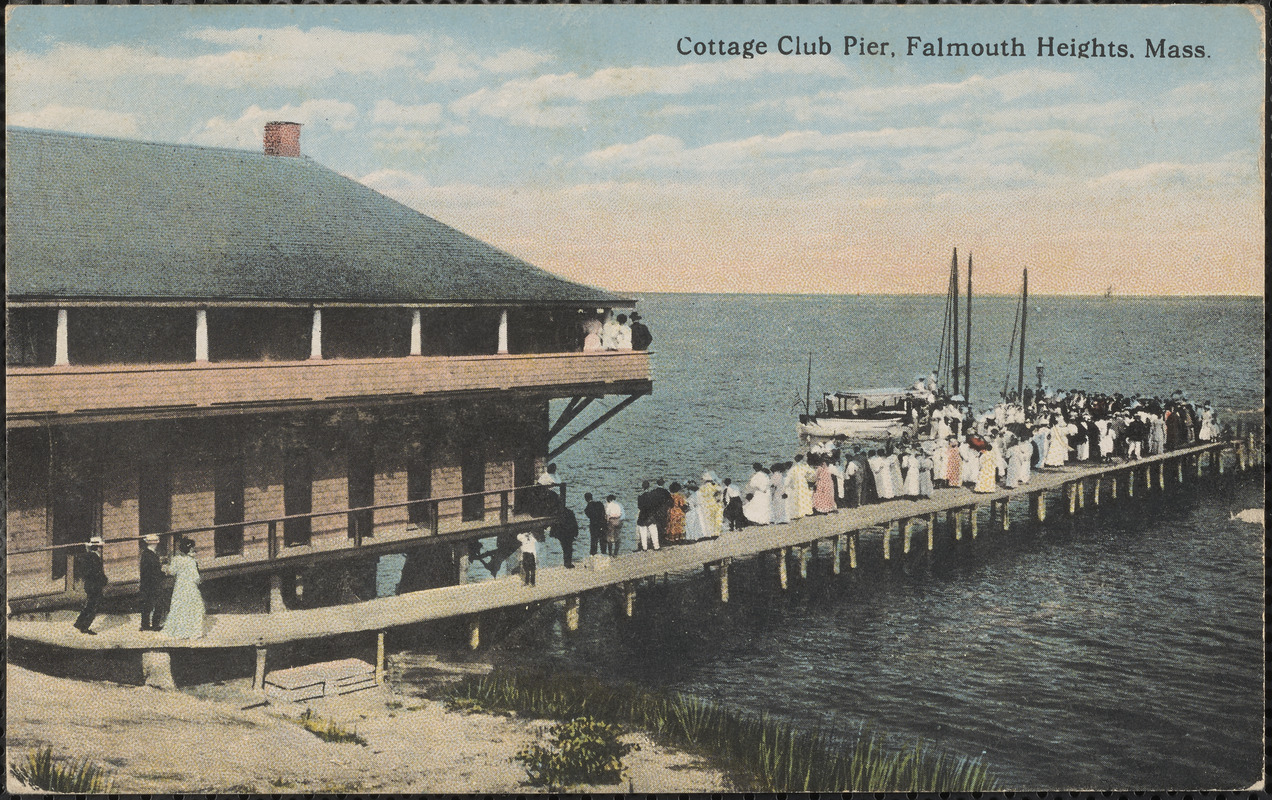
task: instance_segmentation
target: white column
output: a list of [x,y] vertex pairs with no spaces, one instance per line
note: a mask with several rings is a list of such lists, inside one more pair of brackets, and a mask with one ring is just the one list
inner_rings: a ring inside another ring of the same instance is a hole
[[498,332],[498,348],[497,352],[500,354],[508,354],[508,313],[506,309],[501,311]]
[[55,366],[69,365],[68,344],[68,313],[66,309],[58,309],[57,313],[55,355]]
[[322,359],[321,335],[322,329],[321,309],[315,308],[313,311],[313,317],[311,333],[311,344],[310,359]]
[[207,313],[206,309],[198,309],[196,312],[196,345],[195,362],[209,362],[209,352],[207,318]]
[[415,356],[422,355],[422,322],[420,309],[414,309],[412,312],[412,317],[410,339],[410,355]]

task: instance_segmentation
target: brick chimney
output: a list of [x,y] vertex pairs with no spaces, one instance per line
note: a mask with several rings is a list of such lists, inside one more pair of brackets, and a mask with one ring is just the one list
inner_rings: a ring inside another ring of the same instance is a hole
[[287,157],[301,157],[299,140],[301,124],[293,122],[279,121],[266,122],[264,133],[264,155]]

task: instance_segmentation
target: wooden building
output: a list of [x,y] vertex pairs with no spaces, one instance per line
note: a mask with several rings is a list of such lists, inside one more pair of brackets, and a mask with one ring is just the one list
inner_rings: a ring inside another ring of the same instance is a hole
[[[296,580],[298,575],[331,575],[352,562],[365,568],[384,553],[431,550],[453,557],[448,583],[458,581],[472,541],[545,526],[517,489],[533,483],[550,451],[550,441],[596,397],[623,396],[595,425],[652,388],[647,352],[582,350],[583,324],[606,310],[634,305],[631,300],[562,279],[414,211],[301,155],[296,123],[269,123],[263,153],[121,140],[24,129],[7,129],[7,591],[10,611],[58,608],[78,602],[75,559],[91,535],[104,537],[109,597],[134,593],[141,536],[176,532],[193,539],[210,596],[219,581],[232,583],[228,598],[252,596],[270,608],[314,603],[321,579]],[[571,398],[557,421],[549,416],[553,398]]]

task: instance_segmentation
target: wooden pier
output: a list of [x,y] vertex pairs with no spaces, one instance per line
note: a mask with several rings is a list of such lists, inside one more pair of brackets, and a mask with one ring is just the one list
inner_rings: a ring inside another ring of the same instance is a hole
[[784,590],[789,584],[791,560],[801,578],[807,577],[809,554],[824,542],[829,548],[831,574],[857,569],[860,547],[880,547],[884,561],[907,557],[916,550],[933,551],[938,534],[958,541],[979,536],[981,509],[988,510],[989,526],[1011,530],[1010,501],[1027,499],[1026,524],[1042,523],[1049,512],[1049,497],[1060,496],[1059,513],[1074,517],[1090,506],[1131,501],[1179,489],[1204,475],[1261,468],[1264,448],[1252,436],[1189,447],[1131,462],[1064,467],[1034,472],[1028,485],[979,494],[964,488],[938,489],[931,498],[890,500],[825,515],[806,517],[784,525],[751,527],[710,540],[610,558],[591,558],[569,571],[563,567],[540,569],[536,586],[527,586],[515,575],[337,606],[262,614],[210,615],[207,635],[199,640],[174,640],[156,632],[139,632],[135,614],[89,638],[75,631],[68,622],[9,620],[8,633],[13,639],[79,651],[134,651],[140,655],[147,684],[171,687],[170,656],[173,651],[225,648],[256,648],[256,687],[261,688],[268,646],[355,633],[377,633],[376,674],[384,675],[384,632],[399,626],[455,618],[467,620],[470,647],[481,647],[483,613],[564,600],[563,628],[577,630],[583,597],[614,586],[622,593],[622,613],[632,616],[642,582],[675,573],[704,570],[718,581],[720,602],[729,602],[729,565],[743,559],[773,554],[776,579]]

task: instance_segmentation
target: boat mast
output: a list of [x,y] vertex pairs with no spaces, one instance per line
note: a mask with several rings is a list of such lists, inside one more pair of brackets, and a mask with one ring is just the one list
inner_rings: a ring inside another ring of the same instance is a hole
[[958,297],[959,299],[957,248],[954,247],[951,270],[953,322],[952,337],[953,341],[952,356],[953,381],[952,394],[959,395],[960,380],[959,353]]
[[972,256],[969,252],[966,312],[967,316],[966,325],[966,333],[967,341],[964,367],[965,371],[964,388],[965,399],[969,406],[971,402],[970,383],[970,356],[972,340],[971,335],[972,303]]
[[810,351],[809,356],[807,377],[805,401],[805,414],[810,416],[811,384],[812,353]]
[[1023,405],[1024,401],[1023,388],[1024,379],[1025,351],[1028,298],[1028,272],[1026,267],[1023,272],[1021,323],[1021,337],[1019,358],[1017,400]]

